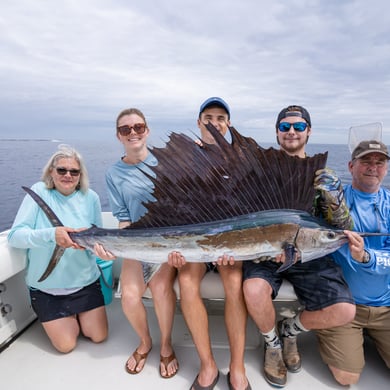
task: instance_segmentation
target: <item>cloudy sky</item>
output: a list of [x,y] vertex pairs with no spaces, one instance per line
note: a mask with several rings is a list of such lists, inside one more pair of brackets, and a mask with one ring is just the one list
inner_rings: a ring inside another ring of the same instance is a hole
[[215,0],[211,1],[175,0],[60,0],[0,0],[0,138],[113,139],[116,115],[124,108],[138,107],[146,114],[154,137],[171,131],[195,133],[199,106],[208,96],[222,96],[231,106],[232,124],[243,133],[264,142],[274,142],[274,121],[280,109],[291,104],[301,104],[311,112],[313,128],[312,143],[347,143],[349,127],[374,122],[383,122],[383,140],[390,144],[390,3],[386,0]]

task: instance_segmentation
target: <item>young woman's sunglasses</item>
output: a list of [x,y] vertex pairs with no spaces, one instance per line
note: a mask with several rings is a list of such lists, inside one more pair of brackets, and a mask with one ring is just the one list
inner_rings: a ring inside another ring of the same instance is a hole
[[288,122],[281,122],[278,127],[279,131],[284,132],[288,132],[293,125],[294,130],[300,132],[301,132],[305,131],[307,127],[307,123],[303,122],[290,123]]
[[146,124],[144,123],[137,123],[132,126],[130,126],[126,125],[118,127],[117,129],[120,135],[124,136],[128,136],[131,132],[133,129],[135,133],[139,135],[144,133],[146,129]]
[[75,177],[80,175],[80,169],[69,169],[69,170],[65,168],[61,167],[57,167],[55,168],[57,173],[58,174],[62,176],[66,175],[67,172],[69,172],[72,177]]

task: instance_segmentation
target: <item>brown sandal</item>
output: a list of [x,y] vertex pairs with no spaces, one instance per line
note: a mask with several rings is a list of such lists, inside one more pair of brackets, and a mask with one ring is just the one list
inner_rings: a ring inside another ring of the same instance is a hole
[[[148,352],[141,354],[136,349],[126,362],[125,367],[127,373],[132,374],[132,375],[140,373],[144,367],[146,362],[145,361],[144,365],[141,370],[137,371],[138,366],[139,364],[142,360],[146,360],[151,348],[150,348]],[[136,364],[133,370],[129,369],[128,367],[128,363],[131,357],[133,357],[136,363]]]
[[[160,356],[160,376],[165,379],[171,378],[172,377],[177,374],[177,373],[179,369],[179,364],[176,357],[174,352],[172,352],[172,353],[170,356],[164,357],[161,355]],[[163,375],[161,367],[161,363],[163,365],[165,369],[165,373],[169,372],[168,371],[168,365],[175,360],[177,361],[177,368],[175,372],[169,375]]]

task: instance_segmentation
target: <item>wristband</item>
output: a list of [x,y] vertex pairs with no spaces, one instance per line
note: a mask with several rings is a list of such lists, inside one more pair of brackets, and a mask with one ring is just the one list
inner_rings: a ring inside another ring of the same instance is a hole
[[370,253],[368,251],[364,250],[364,254],[362,259],[362,263],[368,263],[370,260]]

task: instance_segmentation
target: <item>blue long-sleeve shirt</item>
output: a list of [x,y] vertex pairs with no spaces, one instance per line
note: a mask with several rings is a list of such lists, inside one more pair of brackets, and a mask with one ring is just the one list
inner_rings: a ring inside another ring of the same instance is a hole
[[109,201],[112,213],[119,221],[126,221],[135,222],[143,216],[147,211],[142,202],[148,203],[155,200],[152,194],[153,190],[153,183],[143,172],[154,177],[154,172],[147,166],[157,166],[157,160],[153,155],[149,153],[145,161],[138,164],[132,165],[127,164],[120,160],[110,167],[106,174],[106,182],[108,190]]
[[[382,236],[364,238],[365,248],[370,253],[370,259],[368,263],[361,263],[354,260],[351,255],[347,243],[332,255],[336,262],[341,266],[356,303],[371,306],[390,306],[390,237]],[[350,210],[354,223],[354,230],[361,232],[383,232],[390,233],[390,191],[381,187],[378,193],[371,194],[366,193],[353,189],[351,185],[347,185],[344,190],[346,202]]]
[[[88,250],[76,250],[68,247],[51,274],[43,282],[37,282],[46,269],[56,244],[55,239],[55,229],[39,206],[30,196],[26,195],[20,207],[8,236],[8,242],[13,247],[27,249],[26,283],[30,287],[42,290],[80,288],[88,285],[99,277],[100,272],[96,264],[96,256]],[[75,228],[89,227],[93,224],[102,226],[101,204],[98,195],[90,189],[85,193],[77,191],[68,196],[63,195],[54,189],[48,190],[43,182],[38,182],[32,186],[32,190],[42,197],[59,218],[64,226]]]

